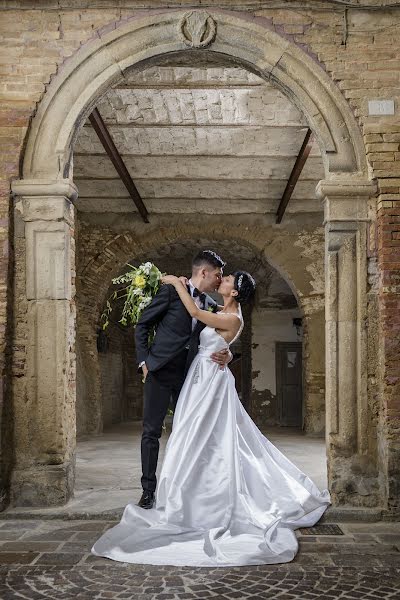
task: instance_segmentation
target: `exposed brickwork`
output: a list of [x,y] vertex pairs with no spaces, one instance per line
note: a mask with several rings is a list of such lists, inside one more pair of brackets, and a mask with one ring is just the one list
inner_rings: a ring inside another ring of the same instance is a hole
[[113,423],[142,418],[142,408],[143,386],[141,382],[141,376],[137,371],[133,331],[130,329],[125,332],[115,325],[111,325],[107,330],[107,337],[109,343],[107,352],[99,354],[101,377],[101,390],[103,409],[103,428],[109,426]]
[[[400,491],[400,449],[399,445],[400,423],[400,186],[400,178],[387,179],[379,181],[380,188],[377,209],[378,249],[378,262],[380,270],[380,287],[379,291],[380,313],[380,327],[381,343],[380,347],[381,389],[381,424],[386,442],[381,449],[386,459],[385,463],[387,482],[386,489],[389,511],[398,515],[400,511],[399,501]],[[390,137],[400,139],[400,126],[397,132],[393,132]]]
[[[268,273],[268,263],[260,264],[259,251],[270,236],[269,255],[280,253],[282,234],[267,227],[256,227],[253,220],[250,228],[243,230],[243,220],[202,218],[200,239],[199,225],[192,220],[181,223],[179,217],[165,219],[159,223],[153,223],[144,229],[125,215],[122,231],[115,223],[113,227],[100,226],[81,215],[79,231],[77,276],[78,280],[78,335],[84,367],[78,372],[78,387],[80,376],[88,377],[87,391],[95,386],[97,369],[92,359],[96,354],[94,333],[97,327],[99,316],[104,307],[105,298],[110,294],[109,283],[112,277],[118,274],[126,262],[137,264],[142,260],[153,260],[163,271],[178,272],[189,274],[191,257],[199,246],[214,248],[227,262],[227,273],[240,267],[251,271],[258,282],[259,296],[269,303],[270,313],[265,319],[265,325],[274,321],[274,310],[279,311],[289,301],[297,302],[287,285],[278,274]],[[312,356],[308,351],[304,359],[304,372],[308,382],[313,382],[319,374],[319,390],[306,390],[307,404],[305,411],[307,421],[305,430],[320,433],[324,419],[319,416],[313,420],[313,413],[319,413],[321,402],[323,413],[324,374],[320,375],[320,360],[323,355],[323,323],[315,319],[315,311],[318,303],[322,306],[320,295],[315,296],[313,290],[319,290],[323,284],[323,259],[319,250],[323,243],[322,236],[318,235],[319,227],[315,228],[309,224],[300,225],[287,235],[287,246],[296,248],[293,254],[281,259],[280,267],[290,281],[296,281],[302,309],[313,326],[311,345],[313,349]],[[259,424],[272,423],[257,413],[266,409],[257,405],[257,391],[267,387],[265,372],[268,367],[269,379],[275,378],[275,369],[261,346],[258,350],[254,344],[250,315],[245,314],[245,319],[248,326],[241,337],[242,369],[242,399]],[[142,391],[137,379],[131,375],[132,397],[135,393],[140,399]],[[260,365],[254,366],[256,352],[263,369],[263,375],[257,383]],[[135,418],[140,417],[140,403],[129,404],[135,407]],[[286,337],[279,338],[279,326],[275,332],[277,341]],[[252,369],[252,353],[253,357],[253,382],[250,376]],[[92,395],[101,395],[101,390],[97,389]],[[271,283],[266,292],[266,280]],[[294,329],[288,316],[290,329]],[[291,298],[286,297],[285,292],[291,294]],[[115,334],[110,330],[111,340]]]

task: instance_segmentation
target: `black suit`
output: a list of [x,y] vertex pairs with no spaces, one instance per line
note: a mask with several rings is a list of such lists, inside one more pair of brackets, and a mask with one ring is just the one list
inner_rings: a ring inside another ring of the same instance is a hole
[[[180,299],[173,285],[163,285],[149,306],[144,310],[135,330],[135,335],[137,358],[139,364],[144,360],[149,371],[144,386],[143,432],[141,446],[142,468],[142,477],[141,482],[144,490],[156,491],[156,471],[162,426],[171,400],[175,407],[185,376],[198,349],[200,332],[205,327],[199,320],[192,332],[192,319]],[[218,306],[210,297],[206,296],[204,308],[216,311]],[[148,335],[155,325],[157,329],[153,343],[148,348]]]

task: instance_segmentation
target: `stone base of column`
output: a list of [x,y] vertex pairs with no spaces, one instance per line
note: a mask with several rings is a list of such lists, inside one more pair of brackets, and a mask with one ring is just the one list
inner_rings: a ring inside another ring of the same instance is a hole
[[346,448],[340,452],[340,448],[332,447],[328,448],[330,459],[328,466],[328,476],[332,505],[336,507],[341,506],[346,506],[372,508],[381,506],[381,490],[377,471],[368,455],[364,456],[356,455],[350,456],[346,456]]
[[75,476],[75,458],[73,461],[59,465],[49,465],[37,466],[24,470],[14,469],[12,476],[10,500],[11,506],[28,507],[40,507],[61,506],[65,504],[71,499],[73,495]]

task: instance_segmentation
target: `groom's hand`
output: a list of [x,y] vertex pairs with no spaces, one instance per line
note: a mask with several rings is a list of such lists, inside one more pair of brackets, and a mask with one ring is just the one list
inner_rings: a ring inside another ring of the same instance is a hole
[[228,364],[232,359],[232,355],[229,349],[225,349],[211,354],[210,358],[219,365],[221,369],[223,369],[227,363]]
[[143,381],[143,383],[146,379],[148,374],[148,369],[145,363],[142,365]]

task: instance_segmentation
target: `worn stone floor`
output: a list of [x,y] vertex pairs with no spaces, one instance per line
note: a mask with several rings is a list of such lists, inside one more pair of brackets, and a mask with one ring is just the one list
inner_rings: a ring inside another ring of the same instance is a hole
[[[70,515],[76,517],[96,516],[100,518],[119,518],[126,503],[139,498],[141,492],[140,479],[141,473],[140,452],[141,422],[128,422],[113,426],[101,435],[84,438],[78,442],[77,451],[75,496],[65,507],[36,510],[20,508],[12,511],[13,516],[37,515],[45,517]],[[306,436],[301,431],[291,428],[271,428],[264,431],[268,438],[300,468],[310,476],[321,489],[327,486],[325,440]],[[168,427],[161,439],[159,469],[161,465],[168,434]]]
[[119,563],[90,555],[91,544],[114,522],[99,520],[48,520],[9,519],[0,521],[0,600],[28,599],[81,600],[112,598],[130,600],[191,600],[206,598],[211,600],[277,598],[281,600],[298,599],[400,599],[400,523],[343,523],[339,525],[342,535],[317,535],[321,526],[308,530],[298,530],[299,551],[293,562],[287,564],[229,568],[196,568],[160,567]]
[[[113,598],[143,600],[250,599],[278,598],[282,600],[297,599],[400,599],[400,523],[369,522],[339,522],[339,530],[326,529],[335,513],[327,513],[326,522],[308,530],[298,530],[299,551],[294,561],[288,564],[233,568],[193,568],[159,567],[123,564],[92,556],[89,549],[102,532],[117,522],[125,503],[137,499],[140,493],[140,423],[126,423],[112,428],[100,436],[81,440],[78,445],[76,495],[67,506],[54,509],[12,508],[0,514],[0,600],[28,599],[81,600]],[[324,440],[307,437],[295,430],[273,429],[265,432],[272,441],[322,488],[327,485]],[[160,464],[167,438],[164,434],[161,446]]]

